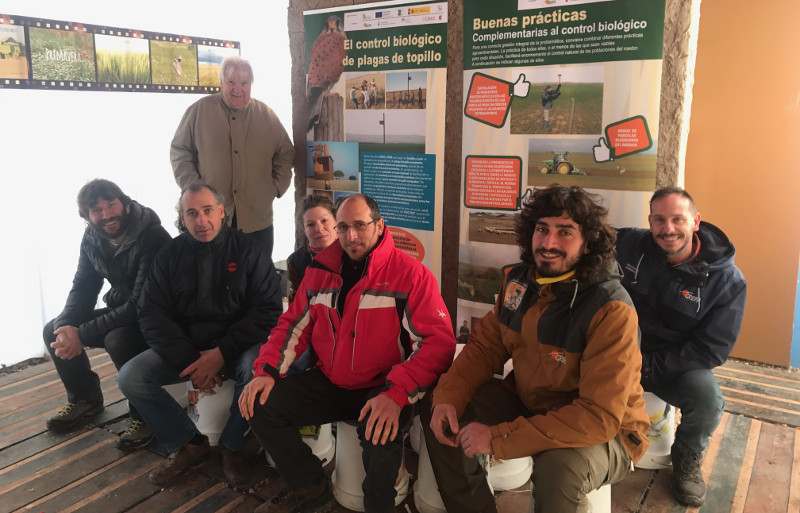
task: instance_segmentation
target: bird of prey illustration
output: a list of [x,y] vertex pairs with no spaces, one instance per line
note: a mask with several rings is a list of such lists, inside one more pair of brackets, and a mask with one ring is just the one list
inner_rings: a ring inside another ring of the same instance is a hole
[[343,29],[343,22],[339,16],[331,15],[327,20],[321,33],[312,44],[309,57],[307,88],[308,110],[309,114],[308,131],[319,121],[323,97],[329,93],[333,85],[337,83],[344,70],[344,60],[348,54],[345,48],[346,34]]

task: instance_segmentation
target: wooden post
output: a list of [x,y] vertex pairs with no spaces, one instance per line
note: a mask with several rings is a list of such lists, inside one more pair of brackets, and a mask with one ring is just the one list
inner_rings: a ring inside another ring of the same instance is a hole
[[314,141],[325,141],[344,142],[344,99],[338,95],[326,95],[322,101],[320,116],[318,123],[314,128]]

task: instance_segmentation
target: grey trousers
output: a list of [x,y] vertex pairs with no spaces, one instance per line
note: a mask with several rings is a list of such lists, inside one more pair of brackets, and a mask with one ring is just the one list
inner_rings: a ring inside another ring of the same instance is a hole
[[[631,460],[620,439],[616,437],[609,442],[590,447],[554,449],[534,454],[533,480],[534,513],[589,512],[589,507],[586,494],[606,484],[612,484],[623,480],[631,472]],[[426,396],[420,407],[420,415],[427,447],[442,499],[448,512],[470,513],[495,513],[497,509],[483,469],[475,458],[467,458],[461,449],[442,445],[435,438],[430,428],[431,410],[430,396]],[[500,380],[492,379],[479,388],[459,421],[460,426],[476,421],[489,425],[510,421],[520,416],[533,416],[516,396],[504,388]]]

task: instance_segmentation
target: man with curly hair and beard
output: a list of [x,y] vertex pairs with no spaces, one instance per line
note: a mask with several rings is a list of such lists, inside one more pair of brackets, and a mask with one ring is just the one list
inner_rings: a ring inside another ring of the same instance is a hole
[[[607,211],[596,197],[579,188],[554,185],[536,191],[523,206],[516,227],[522,262],[508,271],[493,310],[484,316],[448,372],[441,377],[433,395],[421,405],[425,439],[446,511],[473,512],[495,512],[496,506],[477,455],[490,455],[500,459],[533,456],[534,511],[585,512],[588,508],[587,492],[624,479],[649,445],[646,435],[649,425],[640,383],[641,356],[639,351],[637,317],[629,296],[621,284],[615,257],[615,231],[607,224]],[[502,381],[491,378],[495,370],[503,367],[510,358],[515,369]],[[518,301],[506,301],[508,295],[520,297]]]

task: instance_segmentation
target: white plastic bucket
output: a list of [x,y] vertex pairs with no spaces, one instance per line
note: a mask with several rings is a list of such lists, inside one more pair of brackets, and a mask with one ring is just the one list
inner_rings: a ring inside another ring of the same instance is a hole
[[650,418],[651,425],[647,435],[650,442],[650,446],[645,454],[636,465],[637,468],[648,469],[662,469],[671,466],[671,447],[674,441],[675,425],[675,408],[648,391],[643,393],[646,404],[646,410]]
[[533,461],[532,457],[519,458],[504,460],[488,467],[487,475],[490,487],[495,491],[499,491],[510,490],[518,488],[530,480],[532,473],[533,465]]
[[196,390],[190,381],[187,388],[193,392],[197,392],[197,403],[188,408],[193,408],[195,415],[190,415],[200,433],[208,437],[210,445],[214,446],[218,445],[221,434],[228,420],[234,392],[233,380],[227,380],[215,387],[212,394],[203,393]]

